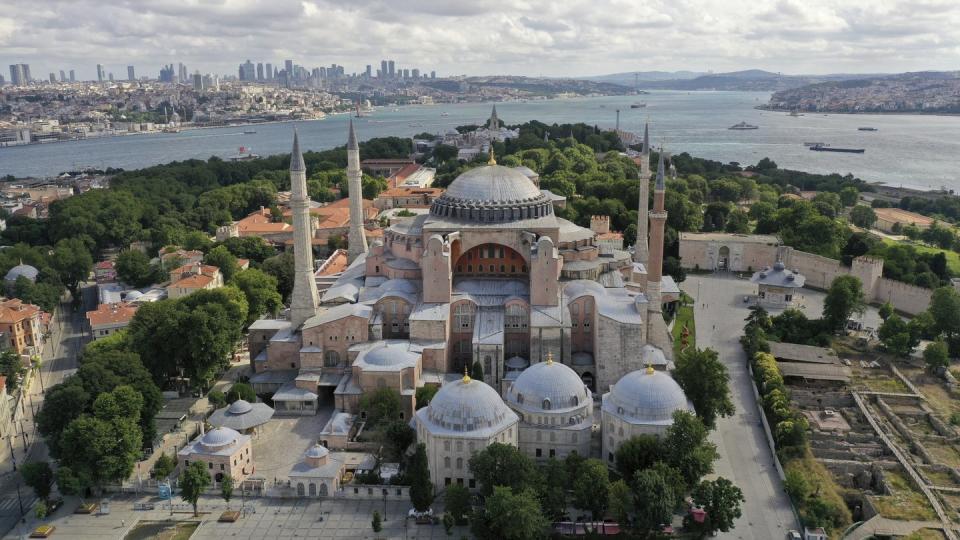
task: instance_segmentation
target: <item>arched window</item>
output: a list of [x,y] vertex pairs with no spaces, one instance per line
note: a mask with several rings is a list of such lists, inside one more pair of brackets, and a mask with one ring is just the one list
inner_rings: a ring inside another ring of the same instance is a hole
[[512,304],[507,306],[506,311],[506,328],[513,329],[526,329],[528,326],[528,315],[526,307],[520,304]]
[[463,330],[468,330],[472,329],[475,312],[475,306],[467,301],[456,306],[455,313],[455,320],[456,328]]
[[518,405],[519,404],[523,404],[524,400],[524,398],[522,393],[518,393],[517,398]]
[[542,403],[542,408],[545,410],[550,410],[551,408],[551,403],[549,399],[545,398]]
[[327,350],[324,354],[324,365],[327,367],[335,367],[340,365],[340,357],[338,352],[333,350]]
[[579,404],[579,400],[577,396],[572,396],[571,399],[571,406],[576,406]]

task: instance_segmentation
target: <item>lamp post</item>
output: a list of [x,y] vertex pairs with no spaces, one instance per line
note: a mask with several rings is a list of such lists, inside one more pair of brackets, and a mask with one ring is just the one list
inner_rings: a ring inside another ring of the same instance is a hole
[[383,522],[387,521],[387,492],[385,488],[384,487],[383,494]]

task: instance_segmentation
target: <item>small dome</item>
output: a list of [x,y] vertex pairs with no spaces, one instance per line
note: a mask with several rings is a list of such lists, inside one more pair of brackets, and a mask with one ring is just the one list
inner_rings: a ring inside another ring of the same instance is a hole
[[320,444],[316,444],[307,451],[305,458],[316,459],[321,459],[329,455],[329,450]]
[[200,444],[207,449],[217,449],[234,443],[240,436],[238,432],[232,429],[224,427],[218,427],[207,432],[201,439]]
[[30,265],[20,263],[9,270],[5,277],[5,281],[15,282],[20,276],[25,277],[31,281],[36,281],[39,273],[38,269]]
[[678,383],[666,373],[650,369],[633,371],[620,379],[605,397],[603,407],[606,412],[615,414],[635,423],[655,423],[662,424],[672,422],[673,413],[678,410],[691,410],[688,400]]
[[525,410],[534,411],[563,410],[583,405],[589,399],[589,394],[583,382],[574,370],[559,362],[547,361],[534,364],[522,372],[508,390],[506,398],[509,403]]
[[402,340],[388,340],[374,343],[371,347],[360,352],[354,364],[364,366],[399,369],[416,365],[418,359],[420,355],[410,350],[409,342]]
[[519,356],[515,356],[508,359],[505,363],[506,367],[510,370],[523,370],[529,366],[529,362],[525,359]]
[[230,414],[239,415],[247,413],[251,411],[253,407],[250,403],[243,399],[239,399],[234,402],[228,407],[228,411]]
[[466,378],[443,384],[426,408],[418,412],[418,419],[427,421],[428,426],[431,430],[467,433],[487,429],[498,432],[517,422],[518,418],[506,405],[499,395],[493,388],[481,381],[472,380]]
[[649,365],[658,366],[663,366],[668,364],[667,360],[662,350],[652,345],[648,344],[641,347],[641,363],[645,366]]
[[143,295],[144,294],[139,291],[134,290],[129,292],[128,292],[125,297],[125,301],[130,302],[132,302],[142,297]]

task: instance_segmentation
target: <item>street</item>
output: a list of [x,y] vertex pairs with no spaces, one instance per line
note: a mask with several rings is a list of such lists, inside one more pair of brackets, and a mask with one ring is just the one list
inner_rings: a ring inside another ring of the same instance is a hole
[[[76,371],[78,354],[89,337],[84,334],[85,312],[96,305],[96,287],[81,288],[84,301],[82,306],[75,312],[69,299],[61,304],[60,308],[50,324],[50,336],[44,348],[39,378],[35,375],[30,378],[30,387],[25,393],[21,421],[17,423],[19,434],[20,427],[26,434],[26,438],[18,434],[13,441],[6,441],[2,453],[5,462],[3,471],[0,475],[0,530],[5,534],[15,527],[20,515],[21,503],[24,512],[28,512],[35,499],[32,489],[22,484],[19,472],[13,470],[14,462],[18,467],[25,462],[49,460],[47,448],[41,437],[35,431],[34,412],[39,411],[44,399],[43,390],[51,388]],[[12,445],[14,461],[10,461],[10,449]]]
[[[788,530],[799,528],[774,464],[773,456],[760,423],[759,413],[752,389],[752,381],[746,366],[746,357],[739,342],[749,309],[742,297],[755,294],[755,287],[749,281],[723,275],[690,275],[680,286],[685,292],[696,299],[695,315],[697,348],[714,348],[729,370],[731,392],[736,411],[733,417],[719,419],[710,439],[717,445],[720,457],[715,466],[715,474],[732,480],[743,492],[745,502],[742,506],[742,517],[737,521],[735,529],[727,533],[719,533],[718,538],[768,540],[785,538]],[[808,297],[811,291],[803,291]],[[810,316],[819,315],[807,311]]]

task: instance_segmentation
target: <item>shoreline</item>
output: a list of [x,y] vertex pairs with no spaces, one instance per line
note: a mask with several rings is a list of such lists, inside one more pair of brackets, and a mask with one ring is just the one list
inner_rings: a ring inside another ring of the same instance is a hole
[[[960,116],[960,112],[955,113],[939,112],[907,111],[821,111],[796,111],[799,113],[805,115],[809,114],[813,115],[820,114],[826,115],[833,114],[856,115],[878,115],[901,116],[942,116],[947,117]],[[794,111],[791,109],[777,108],[766,105],[756,105],[754,109],[772,112],[778,112],[789,113]]]

